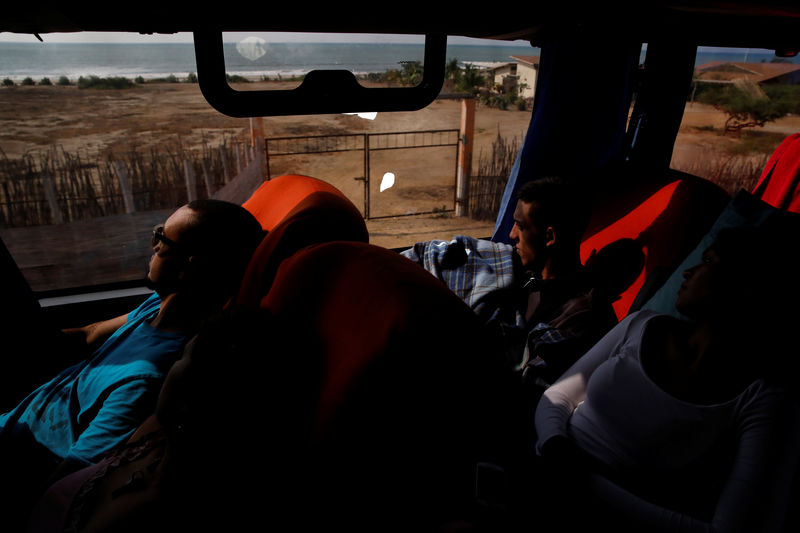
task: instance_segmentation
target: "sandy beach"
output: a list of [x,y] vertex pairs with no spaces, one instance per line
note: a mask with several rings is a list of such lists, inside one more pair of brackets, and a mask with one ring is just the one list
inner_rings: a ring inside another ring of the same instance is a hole
[[[198,149],[204,145],[212,146],[227,138],[249,139],[250,120],[228,117],[217,112],[205,101],[197,85],[185,83],[153,83],[126,90],[81,90],[74,86],[21,86],[0,88],[0,148],[8,159],[56,146],[68,152],[82,152],[87,154],[122,153],[132,149],[146,150],[154,146],[180,145],[184,149]],[[372,193],[371,215],[393,215],[399,213],[395,205],[429,205],[435,208],[453,208],[455,149],[397,150],[377,153],[369,163],[373,182],[387,170],[396,173],[398,186],[383,193]],[[381,113],[373,121],[350,115],[318,115],[263,118],[264,136],[269,137],[372,133],[459,129],[461,117],[461,101],[441,98],[420,111]],[[494,221],[478,222],[444,213],[369,220],[375,244],[397,247],[432,238],[448,238],[461,233],[485,236],[491,233]],[[337,186],[361,208],[364,201],[363,182],[355,179],[363,174],[363,157],[359,154],[338,153],[275,158],[271,163],[271,174],[296,173],[316,176]],[[737,141],[722,137],[710,129],[722,127],[725,115],[706,106],[691,104],[688,108],[672,163],[679,168]],[[476,110],[473,167],[474,173],[482,154],[487,154],[497,136],[522,139],[530,120],[531,111],[503,110],[478,105]],[[800,117],[787,117],[760,129],[761,134],[772,135],[776,145],[781,135],[800,130]],[[263,89],[262,83],[245,84],[247,89]],[[269,82],[270,88],[284,88],[277,82]]]

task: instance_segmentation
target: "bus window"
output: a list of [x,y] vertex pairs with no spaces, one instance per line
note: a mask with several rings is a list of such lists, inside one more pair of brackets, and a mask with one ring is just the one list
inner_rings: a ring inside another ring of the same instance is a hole
[[[423,48],[425,36],[407,35],[396,35],[305,33],[239,33],[227,32],[222,34],[226,72],[229,83],[239,91],[293,89],[299,87],[306,75],[312,71],[344,70],[352,73],[360,85],[401,87],[416,85],[421,78],[424,67]],[[273,82],[267,84],[253,82]]]
[[687,98],[683,119],[675,145],[671,163],[672,168],[694,174],[713,181],[733,194],[741,189],[752,190],[772,152],[787,136],[800,130],[800,59],[776,57],[775,51],[762,49],[722,48],[698,47],[692,86]]
[[[200,94],[191,34],[158,35],[77,33],[43,35],[43,43],[25,34],[0,34],[0,235],[34,291],[46,297],[97,286],[136,285],[142,281],[151,251],[149,244],[152,227],[189,199],[213,196],[242,202],[247,198],[225,195],[244,179],[252,191],[263,180],[285,174],[304,174],[328,181],[345,193],[364,215],[374,244],[398,249],[419,241],[465,234],[490,236],[503,186],[529,123],[538,62],[538,50],[526,42],[449,38],[447,52],[447,77],[440,96],[423,110],[404,112],[235,118],[216,112]],[[229,82],[239,90],[296,84],[310,68],[348,68],[365,84],[413,84],[420,72],[421,41],[382,35],[371,43],[351,35],[291,35],[231,34],[224,45],[230,57]],[[469,174],[471,194],[457,211],[456,192],[458,175]],[[465,139],[470,150],[470,158],[462,157]]]

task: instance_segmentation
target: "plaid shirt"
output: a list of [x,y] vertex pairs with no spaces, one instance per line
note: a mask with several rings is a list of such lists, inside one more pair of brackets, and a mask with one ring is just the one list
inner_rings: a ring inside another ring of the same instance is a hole
[[500,289],[510,287],[514,281],[513,247],[505,244],[458,235],[452,241],[436,240],[417,243],[411,248],[400,253],[419,264],[443,282],[476,312],[480,312],[486,295]]
[[[513,246],[459,235],[450,241],[436,240],[418,243],[400,254],[420,265],[443,282],[476,312],[484,318],[486,324],[503,343],[501,350],[508,362],[516,371],[537,376],[549,374],[554,370],[544,361],[549,357],[563,358],[566,354],[572,359],[575,344],[586,338],[588,328],[595,320],[590,314],[580,312],[591,307],[591,300],[582,299],[579,290],[570,282],[566,280],[558,284],[573,293],[563,302],[564,306],[575,301],[574,315],[577,319],[566,320],[563,314],[552,317],[557,325],[543,321],[525,323],[526,302],[520,301],[510,306],[488,298],[490,294],[507,289],[518,295],[540,290],[541,284],[536,287],[521,284],[522,278],[515,279],[514,251]],[[566,308],[559,305],[556,310],[562,314]]]

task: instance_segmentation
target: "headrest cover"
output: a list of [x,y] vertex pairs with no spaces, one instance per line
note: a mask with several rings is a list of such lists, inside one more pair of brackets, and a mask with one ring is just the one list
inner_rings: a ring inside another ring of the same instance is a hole
[[299,175],[283,175],[263,183],[242,206],[253,214],[261,223],[264,230],[270,231],[291,211],[303,200],[315,192],[324,191],[346,198],[337,188],[330,184],[316,178]]
[[331,241],[345,241],[368,242],[369,234],[362,215],[349,200],[340,194],[326,191],[318,191],[310,194],[301,201],[276,225],[271,229],[254,253],[244,277],[237,301],[241,304],[252,304],[260,300],[270,289],[276,271],[281,262],[306,246]]

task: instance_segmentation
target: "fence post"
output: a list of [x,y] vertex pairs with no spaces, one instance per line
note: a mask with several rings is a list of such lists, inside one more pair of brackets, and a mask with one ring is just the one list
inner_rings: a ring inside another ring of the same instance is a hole
[[269,171],[268,160],[268,156],[264,132],[262,117],[252,117],[250,120],[251,146],[253,150],[253,158],[257,159],[259,171],[261,178],[268,180],[271,178]]
[[264,136],[263,125],[263,117],[251,117],[250,120],[251,146],[257,147],[259,140],[263,140]]
[[206,189],[207,197],[211,198],[214,192],[215,192],[213,186],[210,175],[209,169],[208,162],[207,158],[202,158],[202,167],[204,180]]
[[187,202],[191,202],[197,199],[196,188],[196,177],[191,161],[185,159],[184,165],[187,193]]
[[264,160],[264,166],[265,170],[266,180],[267,181],[271,180],[270,161],[269,146],[269,141],[265,139],[263,140],[264,146],[263,152]]
[[265,142],[264,137],[258,137],[255,141],[253,158],[258,166],[258,171],[262,181],[265,177],[266,165],[266,157]]
[[475,98],[463,98],[461,108],[461,122],[460,131],[457,179],[456,189],[455,212],[455,216],[468,216],[469,194],[469,183],[471,175],[472,149],[474,142],[474,124],[475,102]]
[[371,172],[370,163],[370,135],[366,133],[363,134],[364,152],[364,219],[370,219],[370,170]]
[[227,183],[230,181],[229,166],[227,156],[227,154],[223,145],[222,144],[219,148],[220,157],[223,169],[224,182]]
[[241,172],[242,168],[242,146],[240,143],[236,143],[236,148],[235,152],[236,160],[236,173],[237,175]]
[[114,163],[116,169],[125,208],[126,214],[130,214],[135,212],[135,208],[134,204],[132,191],[129,179],[128,178],[128,173],[124,163],[120,161]]
[[63,224],[63,218],[61,210],[58,204],[55,188],[52,178],[48,175],[42,175],[42,182],[47,200],[50,208],[54,224]]

